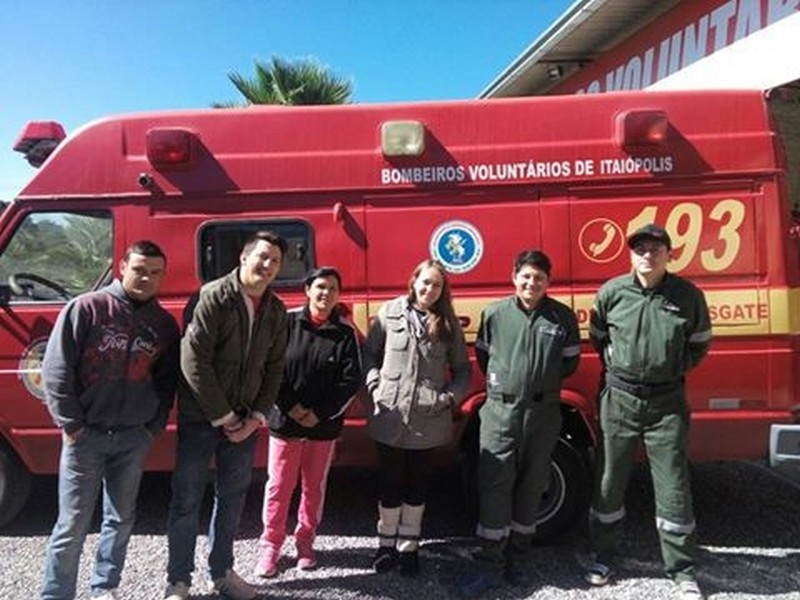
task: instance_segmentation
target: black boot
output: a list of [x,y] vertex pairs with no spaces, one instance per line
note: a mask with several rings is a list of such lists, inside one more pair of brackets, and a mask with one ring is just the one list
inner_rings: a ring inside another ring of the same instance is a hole
[[532,542],[532,536],[518,533],[512,531],[504,551],[505,557],[504,574],[504,578],[510,585],[518,587],[526,587],[530,585],[531,581],[526,568],[526,559],[529,555]]
[[378,573],[384,573],[394,569],[398,562],[397,551],[394,546],[380,546],[374,556],[372,565],[375,572]]
[[420,569],[418,553],[417,549],[412,551],[402,552],[399,553],[400,574],[406,577],[413,577],[418,575]]
[[531,583],[531,579],[526,570],[524,565],[520,563],[517,557],[510,555],[507,556],[503,574],[506,582],[515,587],[528,587]]

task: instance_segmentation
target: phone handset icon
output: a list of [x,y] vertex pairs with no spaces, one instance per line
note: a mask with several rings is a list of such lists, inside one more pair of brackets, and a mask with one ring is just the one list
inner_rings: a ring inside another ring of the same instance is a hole
[[603,227],[604,234],[605,236],[603,240],[599,242],[594,242],[589,245],[589,250],[593,256],[597,257],[607,249],[613,241],[616,235],[616,228],[610,223],[606,223]]

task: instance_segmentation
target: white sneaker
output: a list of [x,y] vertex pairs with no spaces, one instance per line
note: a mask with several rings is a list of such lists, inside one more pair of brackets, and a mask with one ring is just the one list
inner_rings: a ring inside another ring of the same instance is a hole
[[213,580],[213,589],[219,594],[232,600],[254,600],[257,596],[257,592],[255,588],[241,577],[232,569],[228,569],[224,577]]
[[696,579],[689,579],[676,582],[678,588],[681,595],[682,600],[704,600],[705,596],[700,589]]
[[190,586],[179,580],[178,582],[168,584],[164,596],[165,600],[188,600],[190,593]]
[[111,590],[106,590],[99,594],[91,596],[91,600],[118,600],[118,597],[116,589],[109,589]]

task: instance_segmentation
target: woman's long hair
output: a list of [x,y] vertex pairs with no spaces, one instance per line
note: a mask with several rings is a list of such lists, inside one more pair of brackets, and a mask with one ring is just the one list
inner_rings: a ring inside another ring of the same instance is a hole
[[431,259],[427,259],[418,264],[411,275],[408,286],[408,298],[413,303],[417,300],[414,288],[414,283],[422,271],[427,268],[434,268],[442,275],[442,289],[439,298],[428,310],[429,314],[427,321],[428,335],[434,340],[448,342],[452,340],[455,332],[459,326],[459,322],[453,307],[449,281],[443,265],[438,261]]

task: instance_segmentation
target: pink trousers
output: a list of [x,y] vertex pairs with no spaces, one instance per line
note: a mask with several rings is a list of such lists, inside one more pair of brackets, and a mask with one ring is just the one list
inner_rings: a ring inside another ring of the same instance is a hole
[[268,463],[268,480],[265,485],[265,491],[262,518],[264,529],[260,539],[260,545],[279,553],[287,534],[287,518],[293,494],[299,479],[302,485],[295,532],[295,542],[299,550],[311,550],[323,511],[328,473],[333,455],[335,440],[281,439],[270,435]]

